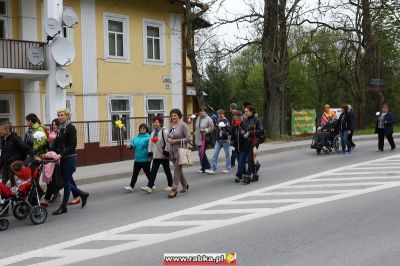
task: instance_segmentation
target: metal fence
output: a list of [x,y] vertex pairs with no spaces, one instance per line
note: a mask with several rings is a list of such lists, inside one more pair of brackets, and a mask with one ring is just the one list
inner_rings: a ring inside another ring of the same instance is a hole
[[46,60],[44,60],[43,64],[36,66],[31,64],[28,59],[28,49],[31,47],[37,47],[42,50],[45,58],[47,58],[46,51],[46,44],[42,42],[38,42],[18,40],[0,39],[0,68],[20,69],[39,70],[47,70]]
[[[121,130],[115,123],[116,120],[92,121],[78,121],[72,122],[75,126],[77,130],[77,138],[78,166],[89,165],[112,162],[133,158],[132,152],[124,147],[124,144],[130,143],[131,138],[139,134],[139,126],[142,124],[147,124],[151,129],[152,121],[152,116],[147,117],[138,117],[122,118],[121,120],[124,126]],[[14,131],[23,138],[28,128],[25,126],[15,126]],[[170,124],[170,121],[169,117],[164,117],[164,127],[168,128]],[[189,123],[190,130],[193,134],[193,126]],[[49,128],[50,128],[50,125],[45,125]]]

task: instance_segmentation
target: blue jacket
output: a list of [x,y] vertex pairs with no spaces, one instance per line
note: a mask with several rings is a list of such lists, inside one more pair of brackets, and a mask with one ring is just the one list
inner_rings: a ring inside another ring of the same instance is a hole
[[146,133],[142,134],[140,134],[136,137],[132,138],[130,144],[135,152],[135,161],[140,162],[147,162],[149,161],[148,156],[148,147],[150,138],[150,134]]
[[[385,115],[384,120],[384,124],[385,122],[384,128],[385,134],[393,134],[393,129],[394,117],[393,113],[389,112]],[[378,129],[378,121],[381,114],[377,116],[376,123],[376,128],[375,133],[377,133]]]

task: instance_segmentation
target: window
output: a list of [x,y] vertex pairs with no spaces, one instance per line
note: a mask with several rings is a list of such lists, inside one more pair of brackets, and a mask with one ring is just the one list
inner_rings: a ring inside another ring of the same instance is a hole
[[6,2],[4,1],[0,1],[0,15],[4,15],[5,16],[7,15],[6,8]]
[[71,116],[70,114],[71,118],[70,116],[71,121],[76,121],[75,112],[75,100],[74,96],[67,95],[66,98],[66,108],[70,110]]
[[148,120],[148,124],[150,124],[152,123],[152,119],[156,114],[159,115],[164,116],[165,114],[165,99],[163,98],[147,98],[146,105],[146,111]]
[[14,118],[15,111],[14,100],[14,96],[12,95],[0,95],[0,122],[7,121],[11,121],[9,122],[15,123]]
[[8,5],[7,7],[7,1],[1,0],[0,1],[0,39],[4,39],[7,38],[7,12]]
[[5,39],[6,35],[5,20],[3,20],[0,16],[0,39]]
[[129,60],[129,39],[128,34],[129,30],[128,25],[128,17],[120,15],[105,13],[104,15],[105,51],[105,57],[108,59],[125,60],[125,61]]
[[165,22],[159,21],[144,19],[144,29],[143,27],[144,34],[144,44],[145,50],[144,54],[146,63],[155,64],[165,64]]
[[119,129],[115,127],[115,121],[119,119],[121,119],[125,127],[123,133],[125,141],[129,138],[130,134],[130,121],[129,119],[131,111],[131,103],[130,98],[124,98],[120,97],[122,98],[112,98],[109,100],[110,114],[112,122],[112,141],[117,141],[118,139],[119,133]]

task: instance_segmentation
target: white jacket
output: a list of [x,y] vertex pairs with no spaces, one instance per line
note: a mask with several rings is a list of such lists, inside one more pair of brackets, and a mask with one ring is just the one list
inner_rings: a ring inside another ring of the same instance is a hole
[[[164,156],[163,153],[163,148],[165,144],[165,151],[169,152],[170,148],[170,144],[167,142],[168,136],[168,130],[164,128],[162,128],[162,129],[158,131],[157,138],[158,138],[157,142],[152,142],[152,140],[155,134],[155,130],[153,130],[151,134],[148,148],[148,152],[149,152],[153,153],[153,159],[169,159],[169,157]],[[164,136],[162,134],[163,132]]]

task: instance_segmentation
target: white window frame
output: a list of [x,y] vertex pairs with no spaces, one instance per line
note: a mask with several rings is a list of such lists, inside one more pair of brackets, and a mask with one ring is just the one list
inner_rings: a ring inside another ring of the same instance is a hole
[[[108,95],[107,100],[107,105],[108,119],[112,121],[112,115],[117,112],[112,112],[111,107],[111,100],[129,100],[129,106],[130,110],[125,112],[120,112],[123,113],[129,114],[129,117],[133,117],[133,99],[131,95]],[[109,128],[109,145],[117,145],[117,141],[112,140],[112,132],[114,125],[110,125]],[[126,141],[131,139],[131,138],[134,134],[134,130],[133,125],[130,125],[130,127],[127,136],[127,140],[124,141]]]
[[15,95],[13,94],[0,94],[0,100],[8,100],[9,102],[10,109],[10,113],[6,115],[4,114],[0,114],[0,117],[3,118],[9,118],[9,119],[12,124],[12,125],[16,125],[15,114]]
[[[164,117],[164,125],[166,121],[165,119],[167,111],[166,107],[167,101],[167,97],[163,95],[149,95],[145,97],[145,104],[144,109],[145,107],[144,113],[146,114],[146,118],[148,119],[150,114],[156,114],[160,115]],[[162,100],[164,105],[164,110],[159,110],[155,111],[149,110],[148,105],[148,100]],[[149,124],[153,123],[151,122],[153,121],[148,121]]]
[[[151,19],[148,19],[144,18],[143,21],[143,45],[144,49],[143,54],[144,60],[144,64],[153,65],[166,65],[166,41],[165,22]],[[148,49],[147,44],[147,26],[157,27],[159,28],[160,38],[160,60],[147,58],[147,53]]]
[[[70,103],[71,108],[69,109],[70,111],[70,120],[72,121],[76,121],[76,118],[75,113],[76,115],[75,108],[75,96],[73,95],[66,95],[66,102],[69,101]],[[65,106],[67,107],[67,102]]]
[[[124,15],[117,14],[104,12],[103,14],[104,46],[104,57],[107,62],[109,62],[130,63],[130,59],[129,28],[129,17]],[[123,52],[124,56],[113,56],[109,54],[109,49],[108,26],[108,22],[109,20],[121,22],[123,23]]]
[[1,15],[0,13],[0,20],[2,20],[4,21],[5,29],[5,38],[8,39],[12,39],[12,19],[11,14],[12,10],[11,5],[11,0],[0,0],[1,2],[5,2],[6,6],[6,13],[5,15]]

